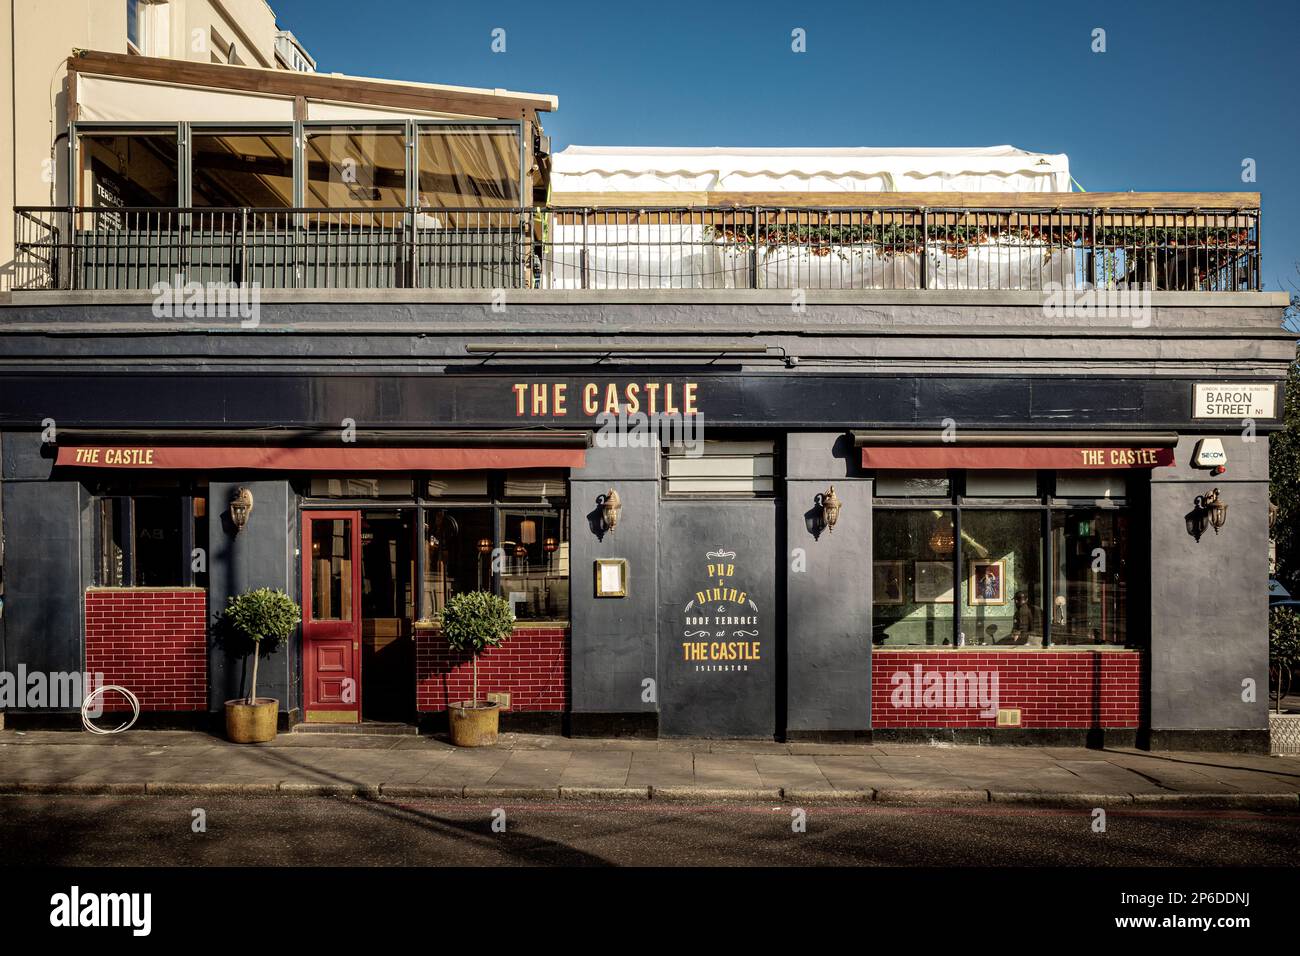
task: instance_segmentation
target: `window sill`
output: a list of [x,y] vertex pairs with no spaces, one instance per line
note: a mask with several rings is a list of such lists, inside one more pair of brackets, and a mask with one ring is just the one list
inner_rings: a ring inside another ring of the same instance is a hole
[[[571,623],[567,620],[534,620],[522,621],[516,620],[513,626],[515,630],[535,628],[568,628]],[[413,621],[412,628],[418,631],[433,631],[440,630],[440,624],[435,621]]]
[[959,647],[948,645],[895,645],[889,646],[873,645],[872,653],[946,652],[959,653],[1053,653],[1077,652],[1128,653],[1139,653],[1142,649],[1138,647],[1117,645],[1080,645],[1053,645],[1049,647],[1038,647],[1022,645],[970,645]]
[[206,593],[207,588],[197,586],[179,585],[161,586],[91,586],[85,589],[89,592],[153,592],[192,591]]

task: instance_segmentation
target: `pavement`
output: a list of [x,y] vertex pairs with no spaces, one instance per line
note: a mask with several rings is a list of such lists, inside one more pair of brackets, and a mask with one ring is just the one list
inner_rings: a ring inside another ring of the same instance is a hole
[[1045,747],[783,743],[766,741],[583,739],[546,735],[503,734],[494,748],[460,749],[437,737],[315,733],[283,734],[265,745],[236,745],[204,732],[142,730],[102,737],[74,731],[9,731],[0,731],[0,794],[202,795],[207,794],[359,795],[435,799],[731,801],[737,800],[958,805],[1000,803],[1089,806],[1127,804],[1157,806],[1300,811],[1300,758],[1266,755]]

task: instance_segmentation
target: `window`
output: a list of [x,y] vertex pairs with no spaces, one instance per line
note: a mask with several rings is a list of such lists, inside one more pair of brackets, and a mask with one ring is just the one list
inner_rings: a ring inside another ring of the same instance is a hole
[[954,513],[947,510],[877,510],[873,516],[873,642],[878,645],[910,645],[941,646],[951,644],[953,639],[954,575],[953,556],[955,536]]
[[349,519],[311,521],[312,593],[312,618],[319,621],[334,620],[351,620],[353,616],[353,563],[351,525]]
[[951,494],[950,480],[945,472],[881,472],[875,480],[875,495],[883,497],[925,497],[948,498]]
[[444,472],[430,477],[426,483],[426,494],[430,497],[477,497],[486,496],[488,492],[488,472]]
[[[206,560],[207,546],[206,493],[201,494],[165,493],[99,496],[95,505],[97,529],[95,585],[105,587],[144,587],[207,586]],[[195,561],[195,549],[202,550],[203,561]]]
[[1125,497],[1127,489],[1126,477],[1123,473],[1088,471],[1086,472],[1059,472],[1056,479],[1056,496],[1061,497],[1069,497],[1102,499],[1121,498]]
[[965,495],[973,498],[988,497],[1037,497],[1038,491],[1036,471],[971,471],[966,474]]
[[1122,645],[1130,640],[1128,628],[1129,511],[1122,493],[1136,475],[969,471],[946,474],[879,473],[873,520],[873,642],[885,646],[975,646]]
[[357,124],[325,127],[310,127],[306,130],[304,155],[306,165],[305,202],[309,208],[377,208],[405,206],[407,199],[405,129]]
[[569,608],[569,551],[567,510],[543,511],[531,510],[526,512],[503,512],[502,517],[502,592],[515,608],[516,617],[523,620],[550,619],[567,619]]
[[140,51],[142,38],[141,8],[144,4],[139,0],[127,0],[126,4],[127,14],[127,32],[128,42]]
[[962,580],[959,590],[962,609],[958,643],[966,645],[1018,645],[1041,646],[1043,642],[1042,601],[1042,514],[1036,510],[966,510],[961,512]]
[[1128,530],[1129,514],[1124,510],[1058,509],[1052,511],[1052,604],[1053,644],[1124,644],[1127,640],[1127,587],[1129,560]]
[[126,10],[128,51],[148,56],[165,57],[170,56],[170,27],[169,6],[166,0],[126,0]]
[[[540,471],[509,472],[485,481],[491,490],[489,502],[423,508],[426,545],[422,616],[434,617],[454,594],[472,590],[490,590],[509,599],[518,620],[566,620],[569,613],[569,515],[566,486],[560,474]],[[435,475],[428,480],[430,488],[442,491],[444,484],[455,484],[452,476]],[[525,497],[533,499],[526,507],[521,504]]]
[[679,444],[666,446],[663,458],[663,487],[666,494],[687,494],[741,496],[771,495],[774,491],[775,444],[771,441],[723,441],[707,440],[690,447]]
[[408,476],[367,476],[343,475],[339,476],[314,476],[309,480],[308,493],[311,497],[338,498],[410,498],[414,495],[415,482]]
[[[510,599],[518,620],[567,620],[569,613],[569,517],[567,471],[555,469],[527,469],[515,471],[457,471],[379,476],[313,475],[301,489],[310,498],[321,500],[382,498],[395,515],[422,516],[424,541],[418,556],[418,618],[433,619],[454,594],[483,589]],[[376,513],[366,510],[367,521]]]
[[512,125],[441,125],[421,128],[419,133],[418,202],[421,207],[446,208],[465,208],[518,207],[522,204],[521,171],[521,139],[519,127]]
[[191,137],[192,165],[191,205],[197,207],[227,207],[284,208],[293,206],[293,142],[291,130],[253,130],[220,132],[194,130]]
[[[173,208],[179,204],[178,179],[179,156],[175,129],[157,131],[121,132],[82,132],[78,138],[80,178],[80,204],[101,209],[119,209],[125,207]],[[101,223],[111,218],[106,215],[100,218]]]

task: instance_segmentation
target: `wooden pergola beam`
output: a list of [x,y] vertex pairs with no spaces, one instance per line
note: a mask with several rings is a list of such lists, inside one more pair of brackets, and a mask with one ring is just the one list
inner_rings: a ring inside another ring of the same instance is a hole
[[522,95],[495,95],[302,72],[205,63],[94,51],[82,51],[67,60],[68,75],[87,74],[212,89],[316,99],[423,112],[436,112],[475,117],[537,121],[537,112],[548,112],[554,107],[551,99]]

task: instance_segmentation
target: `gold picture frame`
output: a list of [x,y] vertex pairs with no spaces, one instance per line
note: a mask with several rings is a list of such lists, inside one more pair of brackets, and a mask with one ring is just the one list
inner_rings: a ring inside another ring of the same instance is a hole
[[628,563],[626,559],[594,559],[594,577],[595,597],[602,598],[625,597],[627,593],[628,583]]
[[1001,559],[971,561],[967,582],[968,588],[967,598],[969,606],[999,606],[1007,604],[1006,571],[1006,559]]

